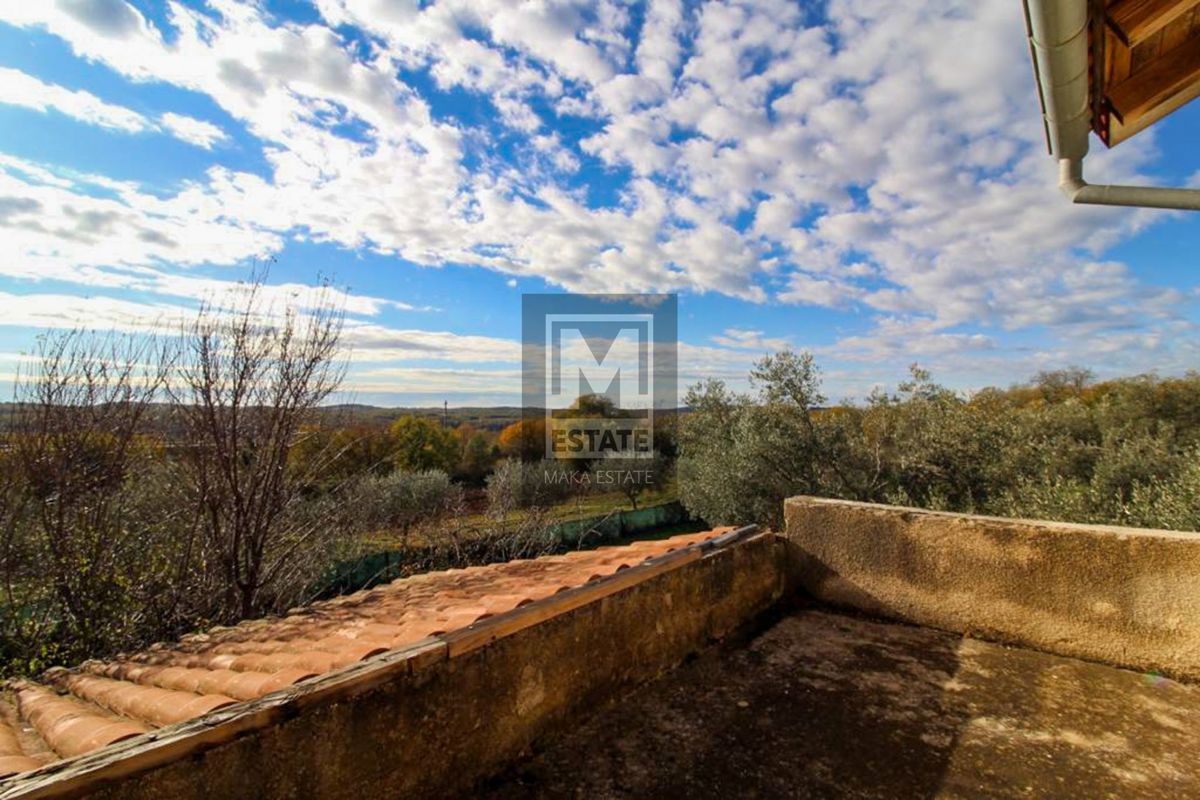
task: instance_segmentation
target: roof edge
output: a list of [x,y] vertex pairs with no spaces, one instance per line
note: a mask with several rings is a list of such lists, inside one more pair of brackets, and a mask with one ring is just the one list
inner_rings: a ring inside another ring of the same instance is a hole
[[613,574],[442,635],[434,636],[313,678],[254,700],[221,709],[202,717],[167,726],[87,754],[54,762],[40,769],[15,776],[0,792],[0,800],[45,798],[80,795],[117,780],[154,769],[282,722],[299,710],[348,699],[403,673],[415,673],[481,648],[496,641],[638,585],[757,535],[759,526],[751,525],[663,554]]

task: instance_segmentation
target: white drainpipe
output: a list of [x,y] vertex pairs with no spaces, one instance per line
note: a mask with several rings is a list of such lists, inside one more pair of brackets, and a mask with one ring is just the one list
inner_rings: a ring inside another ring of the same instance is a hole
[[1061,159],[1059,163],[1060,171],[1059,187],[1074,203],[1123,206],[1148,207],[1170,209],[1200,210],[1200,190],[1171,188],[1089,184],[1082,178],[1082,159]]
[[1090,123],[1088,60],[1088,0],[1025,0],[1029,38],[1051,154],[1060,161],[1060,188],[1073,203],[1200,210],[1200,190],[1087,184],[1083,178],[1082,163],[1087,152]]

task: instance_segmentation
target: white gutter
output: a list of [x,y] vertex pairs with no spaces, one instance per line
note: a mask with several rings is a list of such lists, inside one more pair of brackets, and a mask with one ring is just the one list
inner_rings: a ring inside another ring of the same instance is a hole
[[1027,27],[1049,148],[1052,156],[1059,160],[1061,190],[1073,203],[1200,210],[1200,190],[1126,186],[1090,185],[1083,179],[1082,162],[1088,151],[1088,136],[1090,128],[1088,41],[1089,12],[1087,0],[1025,0]]

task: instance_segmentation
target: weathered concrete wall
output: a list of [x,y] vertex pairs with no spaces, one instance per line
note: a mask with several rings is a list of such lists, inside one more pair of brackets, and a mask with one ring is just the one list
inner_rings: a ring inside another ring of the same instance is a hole
[[532,741],[584,708],[605,702],[625,688],[647,680],[770,607],[782,594],[781,541],[764,533],[711,551],[672,552],[660,562],[618,572],[605,589],[603,581],[555,596],[560,612],[533,604],[476,629],[429,640],[409,651],[389,654],[276,695],[178,727],[161,740],[132,753],[118,745],[73,765],[3,797],[91,796],[126,800],[174,798],[302,798],[429,797],[462,791],[517,757]]
[[883,616],[997,640],[1023,644],[1051,652],[1200,680],[1200,534],[982,517],[803,497],[788,500],[785,507],[789,580],[821,600]]

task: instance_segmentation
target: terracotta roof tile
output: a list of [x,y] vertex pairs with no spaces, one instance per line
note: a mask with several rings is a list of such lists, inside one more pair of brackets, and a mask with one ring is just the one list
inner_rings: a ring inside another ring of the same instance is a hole
[[64,757],[80,755],[148,731],[148,727],[104,712],[96,707],[73,698],[61,696],[47,689],[29,684],[19,684],[15,691],[19,712],[32,726],[55,752]]
[[121,715],[156,725],[167,725],[193,718],[237,702],[232,698],[222,695],[203,695],[192,692],[161,688],[88,674],[68,673],[64,672],[50,678],[58,686],[76,696]]
[[82,668],[96,674],[140,684],[203,694],[223,695],[239,700],[251,700],[313,676],[311,671],[296,670],[273,673],[239,672],[217,669],[213,670],[166,666],[151,666],[127,662],[106,663],[90,662]]
[[54,669],[43,676],[49,687],[23,681],[9,684],[12,707],[0,699],[0,777],[34,769],[55,758],[78,756],[165,725],[192,719],[242,701],[249,701],[299,682],[434,635],[445,634],[639,564],[648,559],[714,538],[732,529],[727,528],[665,539],[418,575],[291,611],[282,618],[256,620],[182,637],[177,643],[159,643],[141,652],[109,661],[89,661],[72,670]]
[[17,732],[13,726],[6,721],[0,720],[0,777],[39,768],[43,762],[26,753],[21,743]]

